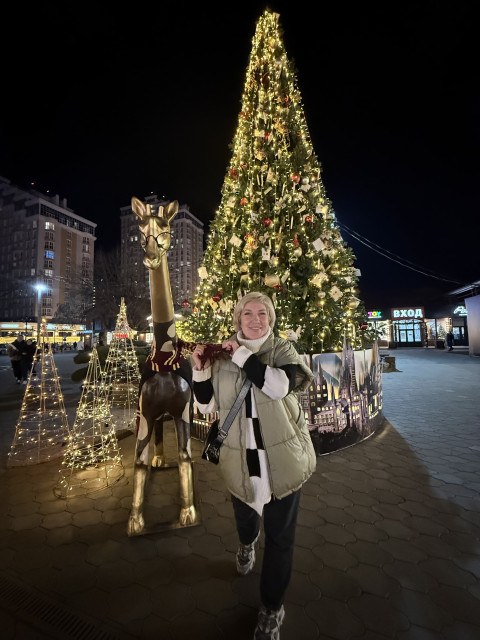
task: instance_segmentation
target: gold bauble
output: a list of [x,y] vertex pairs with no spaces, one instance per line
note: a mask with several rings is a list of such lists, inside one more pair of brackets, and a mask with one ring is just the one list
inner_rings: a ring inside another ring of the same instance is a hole
[[266,275],[265,278],[265,284],[270,287],[274,287],[280,285],[280,279],[278,275],[274,274],[272,275]]

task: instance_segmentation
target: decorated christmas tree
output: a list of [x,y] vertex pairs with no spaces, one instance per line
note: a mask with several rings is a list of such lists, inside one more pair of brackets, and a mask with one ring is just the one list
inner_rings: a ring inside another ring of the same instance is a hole
[[13,442],[9,453],[7,467],[20,466],[42,463],[62,456],[64,452],[64,447],[70,440],[69,426],[58,374],[50,344],[48,342],[46,324],[42,323],[33,363],[30,371]]
[[251,290],[263,291],[271,297],[276,308],[278,331],[297,342],[297,350],[310,353],[342,349],[344,336],[352,346],[360,346],[363,335],[359,328],[365,317],[364,309],[356,295],[359,272],[354,265],[354,255],[341,237],[332,205],[326,194],[321,175],[321,167],[311,142],[293,66],[287,58],[279,27],[279,15],[266,10],[258,21],[249,62],[231,160],[225,176],[220,206],[211,224],[207,247],[200,273],[201,282],[187,318],[178,332],[187,340],[218,342],[233,333],[232,311],[238,299]]
[[125,474],[118,447],[113,418],[102,381],[100,364],[96,347],[94,347],[89,364],[70,440],[65,450],[59,479],[55,492],[58,497],[67,498],[106,488],[116,482]]
[[133,429],[135,425],[140,377],[138,362],[132,339],[133,332],[128,323],[126,305],[122,297],[119,313],[117,317],[116,325],[105,365],[105,369],[103,379],[106,391],[106,395],[115,418],[116,429],[125,428]]

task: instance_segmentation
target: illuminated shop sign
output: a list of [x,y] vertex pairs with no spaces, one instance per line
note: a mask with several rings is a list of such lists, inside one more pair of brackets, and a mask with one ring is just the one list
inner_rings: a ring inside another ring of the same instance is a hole
[[459,305],[454,309],[453,314],[456,315],[463,316],[467,316],[467,310],[465,306],[461,305]]
[[368,311],[368,319],[371,320],[378,320],[382,319],[382,311],[375,310],[373,311]]
[[417,318],[424,319],[424,307],[417,307],[415,308],[398,308],[392,309],[392,317],[394,320],[401,319],[413,319]]

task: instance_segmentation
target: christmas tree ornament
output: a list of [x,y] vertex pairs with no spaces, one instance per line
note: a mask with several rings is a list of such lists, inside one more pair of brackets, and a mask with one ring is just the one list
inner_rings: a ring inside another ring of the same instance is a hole
[[187,308],[190,306],[188,300],[186,299],[184,299],[182,303],[182,307]]
[[321,250],[325,248],[325,245],[321,238],[317,238],[312,244],[315,250],[318,252],[323,251]]
[[335,285],[330,289],[329,293],[332,298],[336,301],[337,301],[343,296],[343,292]]
[[266,275],[265,278],[265,282],[266,286],[271,287],[275,287],[280,285],[280,279],[278,275],[276,274],[272,274],[270,275]]
[[270,218],[266,217],[267,218],[263,218],[262,221],[261,220],[263,226],[267,227],[271,225],[272,224],[272,220]]
[[309,214],[308,214],[304,216],[304,222],[307,223],[312,223],[313,219],[313,217]]

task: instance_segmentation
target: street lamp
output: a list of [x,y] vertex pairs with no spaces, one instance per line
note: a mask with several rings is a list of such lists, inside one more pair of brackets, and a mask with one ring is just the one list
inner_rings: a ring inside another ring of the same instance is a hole
[[40,324],[41,298],[42,292],[47,288],[43,283],[38,283],[33,286],[37,290],[36,308],[37,330],[37,346],[39,345],[40,339]]

